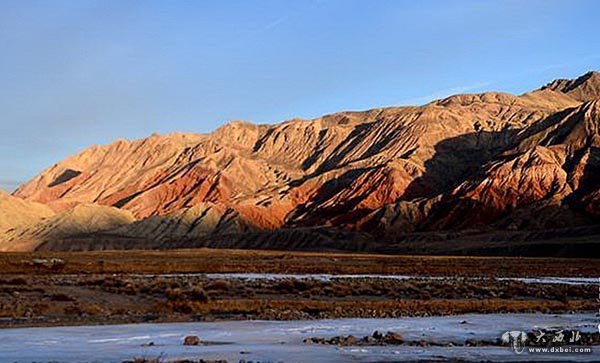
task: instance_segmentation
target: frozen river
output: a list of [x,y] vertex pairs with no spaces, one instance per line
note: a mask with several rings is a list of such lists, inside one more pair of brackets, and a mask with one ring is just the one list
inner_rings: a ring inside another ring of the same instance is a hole
[[[514,330],[530,331],[536,328],[566,328],[589,332],[598,330],[598,318],[592,313],[564,315],[536,314],[473,314],[443,317],[384,319],[346,319],[303,321],[248,321],[148,324],[72,327],[9,329],[0,330],[0,363],[63,362],[120,362],[136,357],[155,358],[162,356],[164,361],[179,359],[224,359],[231,363],[242,360],[268,362],[392,362],[454,358],[470,361],[538,361],[546,359],[559,360],[600,361],[600,350],[591,354],[574,356],[530,356],[525,353],[517,355],[507,347],[430,347],[426,348],[406,346],[368,347],[344,347],[309,345],[302,342],[307,337],[327,337],[350,334],[361,337],[372,334],[374,330],[399,332],[408,340],[421,340],[463,343],[466,339],[495,340],[505,331]],[[188,335],[197,335],[203,340],[222,344],[202,346],[182,346],[182,339]],[[155,346],[143,346],[152,341]]]
[[[375,274],[292,274],[270,273],[186,273],[184,274],[154,274],[130,275],[132,276],[148,278],[157,277],[183,277],[190,276],[205,277],[209,279],[228,279],[251,280],[282,280],[287,279],[327,281],[349,279],[372,279],[405,280],[413,279],[428,280],[475,280],[490,279],[485,277],[464,277],[442,276],[431,276]],[[499,277],[495,280],[504,281],[516,281],[526,283],[569,285],[594,285],[599,283],[599,279],[594,277]]]
[[[454,280],[458,279],[473,280],[485,279],[482,277],[465,277],[435,276],[397,275],[369,274],[288,274],[265,273],[216,273],[212,274],[200,274],[211,279],[231,279],[254,280],[310,279],[322,281],[329,281],[339,279],[378,279],[401,280],[417,279],[430,280]],[[592,285],[598,283],[598,278],[580,277],[500,277],[496,280],[503,281],[517,281],[527,283],[552,284],[577,285]],[[161,275],[165,277],[170,275]]]

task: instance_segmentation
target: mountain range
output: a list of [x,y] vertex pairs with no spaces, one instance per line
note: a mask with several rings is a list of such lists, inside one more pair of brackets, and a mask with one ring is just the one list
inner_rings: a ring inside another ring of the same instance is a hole
[[273,125],[261,125],[240,121],[231,122],[209,134],[156,134],[138,141],[118,140],[109,145],[91,147],[48,168],[10,194],[0,193],[0,251],[196,248],[200,247],[257,248],[308,250],[338,250],[401,253],[545,255],[580,256],[599,255],[600,232],[600,72],[590,72],[574,80],[556,80],[536,90],[518,96],[499,92],[455,95],[420,106],[378,108],[361,112],[341,112],[310,120],[294,119]]

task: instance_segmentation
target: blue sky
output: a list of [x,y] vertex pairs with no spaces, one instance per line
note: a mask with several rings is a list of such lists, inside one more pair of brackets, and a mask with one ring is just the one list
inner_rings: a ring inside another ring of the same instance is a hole
[[17,1],[0,0],[0,188],[11,190],[44,168],[90,145],[107,143],[119,138],[140,138],[155,132],[208,132],[231,119],[241,119],[270,124],[294,117],[309,118],[338,111],[407,104],[421,104],[449,94],[496,90],[519,93],[538,87],[555,78],[571,78],[600,67],[600,34],[597,27],[600,1],[350,1],[129,1],[125,0]]

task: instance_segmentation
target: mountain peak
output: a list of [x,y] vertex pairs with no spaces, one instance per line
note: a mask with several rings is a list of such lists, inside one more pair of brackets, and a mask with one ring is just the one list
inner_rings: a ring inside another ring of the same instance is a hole
[[582,102],[589,101],[600,97],[600,72],[594,71],[590,71],[575,79],[557,79],[540,88],[543,90],[548,89],[566,94],[575,99]]

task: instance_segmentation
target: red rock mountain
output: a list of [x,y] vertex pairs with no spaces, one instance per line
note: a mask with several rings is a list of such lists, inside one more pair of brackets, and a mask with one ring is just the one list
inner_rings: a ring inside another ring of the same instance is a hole
[[[502,93],[456,95],[418,107],[392,107],[359,112],[342,112],[311,120],[291,120],[275,125],[257,125],[245,122],[232,122],[209,134],[185,134],[155,135],[136,141],[121,140],[106,146],[95,146],[50,167],[14,192],[13,198],[46,205],[58,214],[49,219],[13,226],[11,233],[0,234],[1,250],[48,249],[163,248],[200,246],[413,251],[455,252],[462,241],[472,241],[472,250],[502,247],[508,236],[521,245],[520,252],[551,242],[543,234],[556,229],[552,236],[594,236],[600,215],[600,74],[593,71],[575,80],[556,80],[533,92],[518,96]],[[94,215],[103,216],[101,221],[90,221]]]

